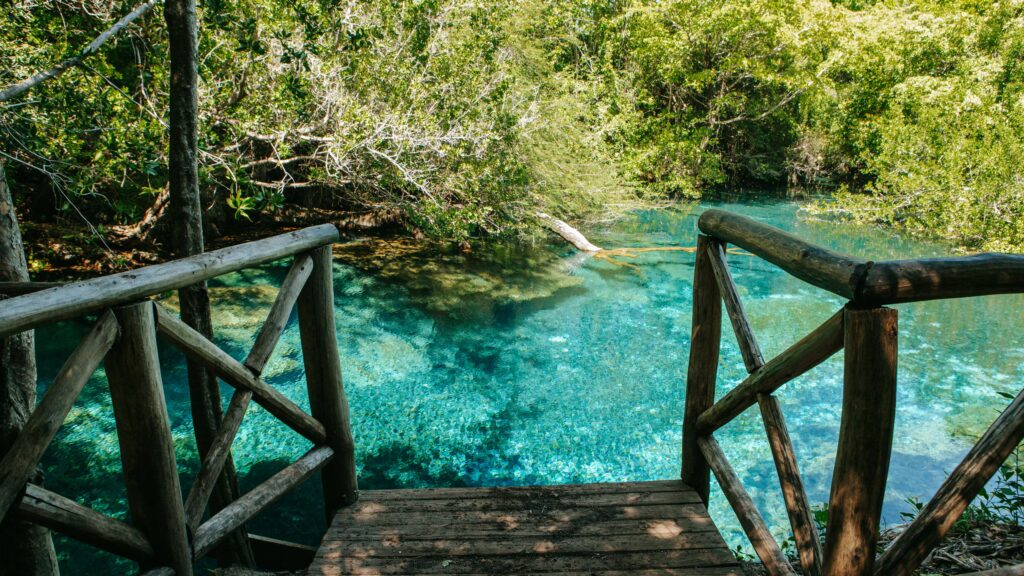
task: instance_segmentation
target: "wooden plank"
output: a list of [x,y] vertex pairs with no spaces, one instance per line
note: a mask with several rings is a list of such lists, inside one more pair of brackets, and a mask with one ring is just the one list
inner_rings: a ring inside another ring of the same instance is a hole
[[849,299],[853,299],[858,282],[867,268],[867,262],[861,259],[848,256],[811,244],[787,232],[746,217],[715,209],[704,211],[699,220],[699,228],[704,233],[744,249],[778,266],[790,274],[804,281]]
[[313,262],[313,270],[298,299],[298,316],[306,380],[311,412],[327,431],[326,444],[334,450],[335,457],[325,468],[321,477],[328,523],[338,508],[351,504],[358,499],[358,484],[356,474],[354,442],[351,429],[349,407],[343,386],[334,310],[332,250],[327,246],[310,251],[310,256]]
[[239,429],[252,396],[252,392],[247,390],[235,390],[219,429],[217,436],[203,460],[200,471],[189,492],[185,505],[187,525],[193,533],[201,521],[208,502],[227,459],[234,439]]
[[988,481],[1024,438],[1024,390],[1022,390],[989,428],[942,484],[934,496],[911,523],[888,548],[879,561],[877,573],[898,576],[911,575],[941,540]]
[[243,364],[247,367],[256,375],[261,375],[266,362],[273,351],[283,331],[297,299],[313,268],[312,260],[307,254],[297,256],[284,280],[275,300],[249,354]]
[[555,491],[559,493],[586,494],[619,494],[629,492],[671,492],[692,491],[691,487],[679,480],[660,480],[656,481],[620,482],[582,484],[566,484],[498,487],[456,487],[409,489],[388,489],[363,491],[362,495],[375,500],[463,499],[476,498],[493,498],[521,493],[528,494],[547,491]]
[[772,393],[781,386],[806,372],[829,358],[843,347],[843,331],[844,311],[840,310],[808,335],[768,362],[763,367],[752,374],[697,418],[696,426],[699,434],[711,434],[757,402],[758,395]]
[[193,542],[194,558],[199,559],[205,557],[220,540],[301,483],[326,464],[334,456],[331,447],[321,446],[313,448],[295,462],[271,477],[214,515],[196,530]]
[[331,542],[331,550],[335,550],[345,557],[393,557],[433,555],[443,555],[448,557],[469,556],[531,555],[552,556],[571,554],[588,554],[719,548],[723,546],[722,537],[716,532],[682,533],[667,537],[647,534],[634,534],[624,535],[607,533],[595,536],[581,536],[575,535],[561,536],[517,537],[503,536],[499,538],[463,539],[458,533],[446,534],[431,540],[405,540],[399,535],[370,541],[341,539]]
[[645,492],[614,494],[559,494],[555,493],[501,497],[492,499],[403,500],[358,502],[351,506],[354,515],[365,512],[382,513],[401,511],[511,511],[544,507],[553,508],[599,507],[608,506],[616,507],[673,504],[692,504],[702,502],[694,490],[686,492]]
[[760,395],[758,399],[763,421],[778,475],[793,533],[799,558],[804,576],[817,576],[821,574],[822,551],[817,528],[804,488],[797,463],[795,454],[782,411],[776,398],[770,395]]
[[48,490],[30,483],[18,505],[18,517],[46,527],[103,550],[142,562],[150,562],[154,555],[154,550],[145,536],[140,530],[126,523],[109,517]]
[[251,391],[255,401],[284,423],[316,444],[324,443],[326,436],[326,432],[320,422],[306,413],[289,399],[254,375],[240,363],[193,329],[183,323],[171,313],[154,303],[152,307],[156,310],[157,328],[159,332],[187,355],[206,365],[227,383],[237,389]]
[[340,509],[338,518],[345,518],[346,522],[362,526],[391,525],[402,523],[410,526],[419,524],[434,525],[460,524],[466,526],[518,525],[532,520],[557,522],[568,525],[590,521],[641,520],[645,519],[688,518],[706,517],[706,509],[701,503],[686,504],[583,507],[569,509],[541,507],[525,510],[409,511],[388,511],[384,508],[365,508],[359,513],[350,512],[347,508]]
[[164,292],[174,290],[234,271],[259,265],[335,242],[340,234],[333,224],[324,224],[256,241],[238,245],[166,263],[78,282],[9,299],[0,310],[0,338],[41,325],[97,312],[105,308],[126,304]]
[[118,336],[118,324],[112,312],[106,311],[82,340],[66,361],[45,394],[0,462],[0,519],[4,518],[30,478],[35,472],[36,466],[70,411],[80,392]]
[[871,574],[874,566],[882,504],[890,459],[896,402],[897,332],[897,311],[885,308],[860,309],[847,306],[845,317],[845,359],[842,415],[836,460],[832,481],[822,574],[832,576]]
[[503,513],[488,523],[469,523],[457,520],[457,514],[431,514],[417,513],[412,522],[401,522],[394,516],[380,517],[380,523],[368,523],[337,520],[325,537],[346,540],[378,540],[384,537],[400,537],[403,541],[426,540],[437,540],[442,533],[451,532],[461,539],[528,538],[542,536],[596,536],[609,534],[624,535],[644,534],[671,537],[683,533],[717,532],[717,528],[701,506],[699,515],[681,516],[666,506],[654,519],[642,519],[608,520],[601,518],[600,514],[582,515],[571,521],[545,519],[542,515]]
[[[484,574],[561,573],[577,571],[610,570],[654,569],[659,568],[699,568],[723,566],[736,566],[735,559],[727,547],[700,549],[611,553],[598,553],[551,556],[532,554],[526,555],[474,557],[470,556],[452,558],[445,555],[425,556],[405,558],[383,557],[344,557],[338,552],[326,549],[310,569],[309,576],[340,574],[465,574],[480,573]],[[325,568],[327,562],[333,563],[337,569]]]
[[725,243],[719,240],[712,240],[709,252],[710,260],[723,301],[734,331],[748,373],[753,373],[764,365],[763,356],[749,323],[728,265],[725,247]]
[[710,257],[711,239],[703,235],[698,235],[693,288],[693,309],[682,434],[682,452],[681,479],[697,492],[704,504],[708,503],[710,487],[710,470],[697,443],[700,436],[698,429],[698,417],[714,404],[714,399],[721,340],[721,296],[713,271]]
[[152,304],[145,302],[114,310],[122,335],[107,355],[105,363],[116,424],[130,512],[134,523],[147,537],[154,549],[154,563],[173,567],[179,576],[191,576],[192,560],[186,530],[183,504],[158,358]]
[[[563,571],[556,572],[561,576],[744,576],[745,572],[738,566],[721,566],[717,567],[705,566],[697,567],[640,569],[610,570]],[[514,576],[537,576],[541,574],[550,575],[552,572],[516,572]],[[463,574],[461,576],[495,576],[495,573]]]
[[760,513],[743,487],[740,480],[731,467],[714,437],[702,437],[698,442],[721,488],[730,504],[751,544],[770,576],[782,575],[795,576],[795,573],[768,529]]

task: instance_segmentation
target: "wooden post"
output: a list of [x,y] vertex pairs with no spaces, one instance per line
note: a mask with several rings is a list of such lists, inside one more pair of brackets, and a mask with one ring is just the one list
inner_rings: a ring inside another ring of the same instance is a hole
[[842,418],[829,507],[829,519],[826,533],[823,574],[827,576],[867,576],[873,572],[883,497],[885,489],[891,451],[896,400],[897,337],[897,311],[887,308],[860,309],[847,305],[844,322],[845,358]]
[[178,576],[191,576],[192,571],[190,546],[186,534],[184,510],[168,416],[159,366],[152,303],[144,302],[116,309],[115,314],[121,327],[121,336],[106,357],[105,366],[109,382],[132,522],[146,535],[154,550],[155,566],[171,566]]
[[709,251],[712,247],[712,238],[699,234],[697,241],[697,248],[694,274],[692,323],[682,436],[682,460],[681,479],[697,492],[706,506],[709,498],[710,482],[710,469],[698,445],[697,420],[698,416],[713,405],[721,338],[721,295],[711,264]]
[[335,322],[331,246],[327,245],[311,251],[314,267],[298,299],[298,317],[311,413],[326,428],[327,444],[334,450],[334,459],[323,468],[322,477],[326,511],[329,522],[337,509],[355,502],[358,498],[358,488],[348,402],[343,387]]

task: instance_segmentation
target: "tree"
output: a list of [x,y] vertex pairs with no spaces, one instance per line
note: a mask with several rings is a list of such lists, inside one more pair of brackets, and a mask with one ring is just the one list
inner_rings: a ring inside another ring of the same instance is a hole
[[[13,443],[36,405],[36,371],[34,341],[34,331],[29,330],[0,340],[0,454],[4,453]],[[4,552],[0,557],[0,576],[40,576],[58,574],[57,563],[49,531],[40,526],[14,518],[11,513],[0,526],[0,542],[3,542]],[[4,163],[0,159],[0,281],[29,281],[28,268],[12,197],[6,181]]]
[[[169,97],[169,179],[170,207],[174,224],[174,245],[177,256],[184,257],[201,253],[205,250],[201,199],[199,190],[197,157],[198,153],[198,43],[195,0],[168,0],[165,5],[165,17],[168,29],[171,75]],[[205,456],[213,442],[222,419],[221,401],[216,375],[199,363],[189,359],[188,375],[193,424],[200,457]],[[206,282],[179,290],[182,320],[208,338],[213,337],[209,298]],[[229,455],[210,502],[211,507],[215,512],[237,498],[237,482],[233,462]],[[222,561],[255,565],[244,527],[235,532],[220,552]]]

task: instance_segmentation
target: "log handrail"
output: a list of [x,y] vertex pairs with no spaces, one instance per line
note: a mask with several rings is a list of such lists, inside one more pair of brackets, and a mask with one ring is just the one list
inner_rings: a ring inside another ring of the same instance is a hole
[[[896,403],[897,311],[884,304],[1009,293],[1024,293],[1024,255],[999,254],[875,262],[842,255],[755,220],[719,210],[709,210],[700,217],[694,278],[694,311],[683,430],[683,480],[690,482],[706,502],[706,472],[712,469],[759,557],[772,576],[792,573],[789,564],[781,560],[777,544],[765,535],[764,524],[711,434],[755,404],[759,404],[804,573],[816,576],[907,576],[912,574],[1024,437],[1024,389],[981,438],[912,523],[876,562],[875,555],[882,502],[891,452],[893,424]],[[841,350],[845,350],[843,405],[839,442],[829,504],[829,516],[824,549],[818,539],[780,405],[771,393]],[[838,313],[784,352],[765,362],[752,332],[725,257],[728,242],[781,267],[786,273],[850,300]],[[713,405],[723,303],[731,321],[749,376]],[[1009,568],[1007,575],[1023,569]]]
[[987,253],[961,257],[929,258],[875,262],[845,255],[807,242],[785,231],[743,216],[712,208],[701,215],[698,225],[701,231],[716,239],[735,245],[776,265],[793,276],[859,304],[876,306],[917,301],[1024,292],[1024,255]]
[[325,224],[160,264],[20,295],[6,300],[0,310],[0,338],[42,325],[98,312],[104,309],[133,302],[169,291],[178,289],[235,271],[258,266],[335,242],[340,237],[335,225]]
[[[99,319],[68,359],[8,451],[0,455],[0,521],[11,515],[54,529],[86,543],[139,562],[145,574],[191,576],[192,565],[259,513],[321,468],[325,508],[328,514],[356,500],[358,491],[347,401],[343,390],[333,306],[332,244],[339,235],[334,225],[322,225],[142,269],[67,285],[0,284],[0,337],[61,320],[99,312]],[[132,523],[120,521],[29,483],[41,457],[99,363],[106,365]],[[244,361],[234,358],[150,298],[163,292],[293,255],[294,259],[252,348]],[[229,407],[186,499],[182,499],[157,353],[157,334],[235,388]],[[250,402],[254,402],[315,444],[310,451],[203,522],[207,504]],[[311,414],[262,380],[261,375],[292,313],[297,307]],[[6,298],[5,292],[23,294]]]

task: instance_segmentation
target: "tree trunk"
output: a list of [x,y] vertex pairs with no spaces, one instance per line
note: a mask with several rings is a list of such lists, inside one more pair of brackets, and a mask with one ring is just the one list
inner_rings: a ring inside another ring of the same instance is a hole
[[[198,151],[197,29],[195,0],[168,0],[165,5],[165,16],[168,29],[170,58],[169,173],[170,207],[175,229],[174,234],[175,250],[179,258],[204,252],[204,241],[201,200],[199,191],[197,159]],[[201,457],[205,457],[213,442],[222,419],[221,400],[216,376],[199,364],[190,360],[188,364],[188,378],[195,436]],[[208,338],[213,335],[207,287],[204,282],[181,290],[179,294],[182,320]],[[216,512],[237,498],[237,481],[233,461],[229,455],[210,501],[211,511]],[[217,554],[222,562],[239,563],[250,566],[254,563],[243,526],[226,541]]]
[[[24,425],[36,404],[36,368],[34,350],[34,332],[30,330],[0,340],[0,455],[7,451]],[[16,519],[12,513],[0,526],[0,540],[5,551],[0,556],[0,576],[41,576],[58,574],[57,563],[49,531],[39,526]],[[27,263],[11,194],[7,186],[3,162],[0,160],[0,281],[13,281],[24,282],[29,280]]]

